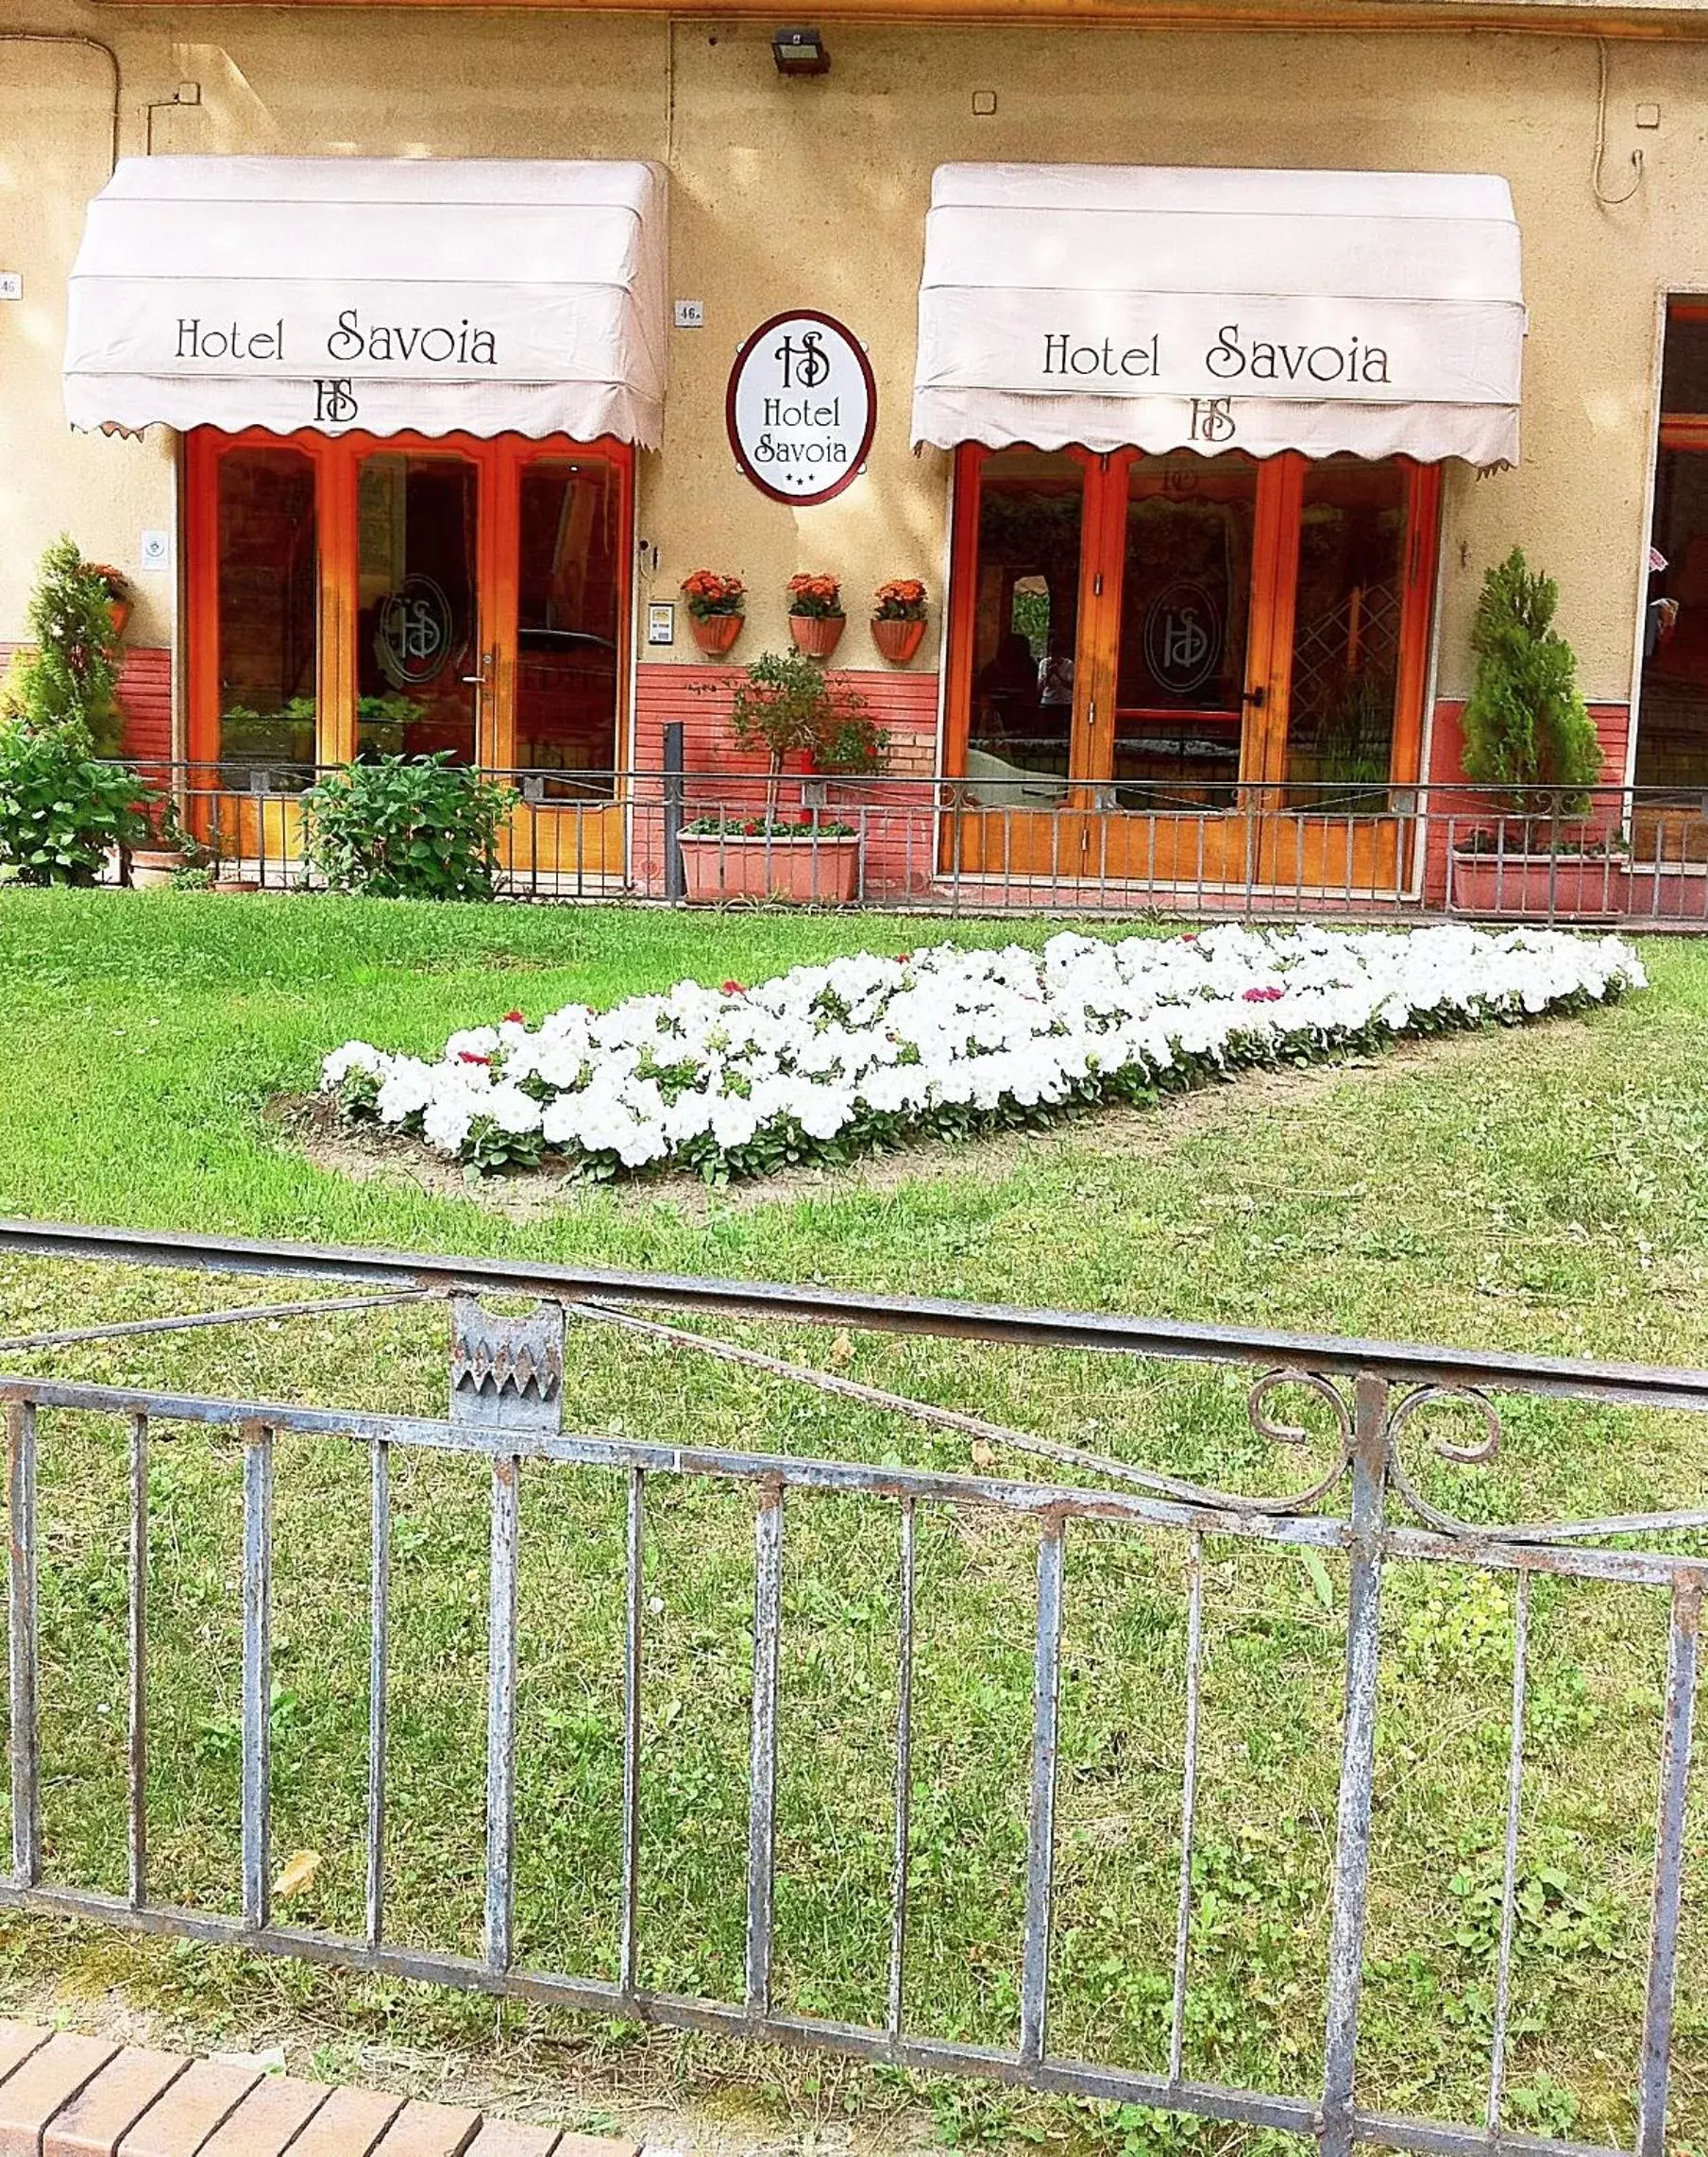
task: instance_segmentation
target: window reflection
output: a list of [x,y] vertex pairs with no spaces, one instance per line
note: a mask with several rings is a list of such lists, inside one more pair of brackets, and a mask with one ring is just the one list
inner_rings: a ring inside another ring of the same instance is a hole
[[1085,481],[1083,464],[1068,455],[1010,449],[985,459],[980,475],[972,693],[967,765],[970,797],[991,806],[1027,802],[1045,807],[1065,798],[1069,767]]
[[618,479],[613,467],[598,458],[540,460],[528,466],[521,478],[518,656],[516,705],[516,760],[523,770],[578,774],[575,781],[547,781],[546,798],[610,796],[616,761],[622,552]]
[[305,454],[288,449],[232,450],[217,463],[219,751],[222,783],[248,790],[262,773],[274,790],[298,790],[311,783],[315,757],[318,579],[314,466]]
[[1287,778],[1303,786],[1292,796],[1294,807],[1339,815],[1384,809],[1392,762],[1400,652],[1409,469],[1398,461],[1371,464],[1347,456],[1312,463],[1306,471],[1301,519],[1288,730]]

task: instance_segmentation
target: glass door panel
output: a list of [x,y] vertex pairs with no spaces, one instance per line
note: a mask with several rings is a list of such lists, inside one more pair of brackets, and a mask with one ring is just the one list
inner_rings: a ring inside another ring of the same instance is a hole
[[599,458],[541,458],[525,465],[520,475],[518,505],[518,616],[515,703],[515,761],[527,772],[576,774],[542,783],[540,798],[611,798],[617,756],[622,575],[626,555],[618,476],[613,465]]
[[449,753],[454,762],[470,765],[476,758],[478,679],[482,673],[480,624],[478,546],[479,490],[476,465],[456,455],[386,451],[364,455],[358,466],[356,667],[358,755]]
[[1290,807],[1339,816],[1384,811],[1393,762],[1401,654],[1410,481],[1406,466],[1337,457],[1309,465],[1304,473],[1292,646],[1285,772]]
[[1084,460],[1069,454],[1007,449],[984,458],[979,471],[970,720],[966,766],[968,798],[977,806],[1053,807],[1066,799],[1074,729],[1074,683],[1087,477]]
[[221,784],[245,790],[263,779],[270,791],[299,791],[313,781],[315,754],[318,583],[314,463],[305,454],[290,449],[234,449],[217,462],[217,724]]
[[964,451],[959,476],[968,520],[957,528],[950,645],[951,746],[964,712],[968,748],[944,854],[966,871],[1196,887],[1396,891],[1412,858],[1416,805],[1396,794],[1418,777],[1439,488],[1438,472],[1409,461],[1121,453],[1105,455]]
[[1183,451],[1170,456],[1136,456],[1129,467],[1122,562],[1111,769],[1116,807],[1141,809],[1233,808],[1241,774],[1260,473],[1255,461],[1235,454],[1208,458]]

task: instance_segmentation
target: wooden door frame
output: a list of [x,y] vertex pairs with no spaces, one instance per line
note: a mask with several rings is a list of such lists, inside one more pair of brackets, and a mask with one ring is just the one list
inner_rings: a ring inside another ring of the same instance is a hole
[[[1259,463],[1240,778],[1243,785],[1263,788],[1262,799],[1285,778],[1300,520],[1309,459],[1297,452],[1285,452]],[[1087,468],[1071,769],[1076,775],[1075,797],[1094,783],[1092,752],[1112,740],[1114,677],[1119,654],[1122,551],[1129,467],[1143,452],[1128,450],[1101,455],[1073,450]],[[1433,606],[1442,481],[1441,466],[1399,459],[1407,473],[1407,528],[1390,785],[1418,785]],[[956,449],[945,668],[944,773],[954,777],[965,773],[974,671],[980,482],[989,450],[966,443]],[[1100,742],[1092,705],[1103,718]]]
[[476,563],[479,664],[488,678],[477,709],[476,768],[514,768],[520,552],[518,510],[521,474],[533,462],[568,457],[598,458],[613,466],[618,489],[619,553],[613,762],[620,772],[628,728],[633,651],[634,458],[633,445],[608,437],[583,443],[561,434],[547,437],[347,433],[330,435],[305,429],[286,435],[257,428],[228,433],[203,427],[185,435],[185,527],[187,652],[187,757],[194,766],[216,766],[219,760],[218,462],[223,455],[241,450],[288,450],[306,455],[314,469],[317,556],[316,763],[348,763],[356,752],[356,618],[359,555],[357,476],[360,459],[372,453],[455,456],[474,465],[478,474]]

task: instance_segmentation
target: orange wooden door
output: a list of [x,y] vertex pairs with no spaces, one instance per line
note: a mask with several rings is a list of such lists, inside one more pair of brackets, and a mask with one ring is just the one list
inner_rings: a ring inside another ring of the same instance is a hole
[[[623,814],[617,780],[628,664],[628,572],[633,552],[632,455],[625,445],[441,437],[246,433],[227,438],[203,429],[187,440],[190,823],[220,854],[278,870],[301,858],[300,790],[322,769],[390,750],[424,754],[438,749],[510,778],[521,796],[504,840],[505,866],[533,882],[620,875],[623,865]],[[601,773],[573,785],[516,772],[533,752],[518,739],[520,516],[525,472],[549,459],[608,475],[606,569],[611,621],[593,698],[604,714],[595,749]],[[265,610],[264,579],[242,560],[245,528],[258,514],[243,484],[259,476],[279,494],[279,466],[307,474],[308,677],[296,685],[300,724],[249,711],[243,664],[245,605]],[[263,749],[244,743],[244,725],[266,738]]]
[[[1416,824],[1402,793],[1417,776],[1440,482],[1434,467],[1302,459],[1068,453],[1080,479],[1071,724],[1058,783],[979,753],[993,745],[972,726],[979,647],[989,644],[992,564],[983,555],[985,451],[963,450],[959,465],[949,648],[948,770],[969,775],[944,830],[944,865],[1006,879],[1120,881],[1197,893],[1258,889],[1390,893],[1402,888]],[[1066,561],[1057,559],[1054,581],[1065,590]],[[1000,551],[1005,519],[991,525]]]
[[[570,894],[623,877],[627,780],[622,771],[631,635],[626,576],[634,555],[633,456],[628,445],[524,442],[511,437],[494,447],[492,538],[484,557],[489,633],[484,695],[488,718],[482,759],[504,775],[519,795],[504,839],[504,867],[532,889]],[[596,510],[611,526],[605,555],[607,580],[616,580],[601,637],[583,636],[580,654],[538,650],[554,634],[538,626],[529,599],[539,579],[538,502],[533,496],[563,497],[555,517],[560,524],[574,523],[569,502],[596,498]]]
[[1100,563],[1091,615],[1095,705],[1083,744],[1084,768],[1097,814],[1081,836],[1088,875],[1192,890],[1244,889],[1260,877],[1261,804],[1256,786],[1276,757],[1274,737],[1285,724],[1285,687],[1276,679],[1279,608],[1291,505],[1282,461],[1125,453],[1104,460]]
[[1412,875],[1439,524],[1440,467],[1396,459],[1384,466],[1340,458],[1314,464],[1289,457],[1291,467],[1267,659],[1274,722],[1266,728],[1258,880],[1277,892],[1326,892],[1376,900],[1403,893]]

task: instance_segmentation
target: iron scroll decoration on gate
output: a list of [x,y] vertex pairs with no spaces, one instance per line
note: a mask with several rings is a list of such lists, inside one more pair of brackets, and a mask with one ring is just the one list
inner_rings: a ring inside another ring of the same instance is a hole
[[773,501],[801,504],[823,503],[840,494],[864,471],[877,425],[876,382],[863,345],[842,322],[818,311],[795,308],[763,322],[739,347],[728,379],[725,406],[727,434],[738,467],[754,486]]

